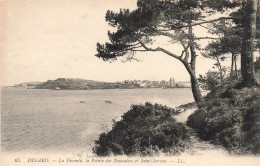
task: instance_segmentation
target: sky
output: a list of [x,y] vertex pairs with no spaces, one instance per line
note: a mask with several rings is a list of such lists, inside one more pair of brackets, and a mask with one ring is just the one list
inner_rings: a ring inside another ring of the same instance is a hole
[[[0,1],[0,17],[1,21],[0,36],[0,45],[1,85],[12,85],[17,83],[34,81],[38,82],[42,82],[59,78],[78,78],[110,82],[126,80],[169,80],[172,76],[177,81],[189,81],[189,76],[184,67],[179,61],[165,54],[156,52],[148,52],[137,54],[136,57],[141,60],[139,62],[133,61],[124,63],[120,60],[110,63],[96,57],[96,42],[104,43],[108,41],[107,32],[110,28],[105,20],[105,15],[107,10],[119,11],[120,8],[128,8],[132,10],[136,8],[136,0],[10,0],[10,1]],[[197,65],[197,75],[207,72],[212,66],[214,61],[204,58],[198,58]],[[180,47],[170,46],[174,52],[181,53]],[[195,29],[194,31],[204,36],[206,32],[201,29]],[[162,46],[169,47],[163,39],[158,43]]]

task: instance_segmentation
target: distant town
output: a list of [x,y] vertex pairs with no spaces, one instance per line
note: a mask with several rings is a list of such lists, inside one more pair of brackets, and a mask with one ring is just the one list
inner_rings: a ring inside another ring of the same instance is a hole
[[170,78],[168,81],[164,80],[160,81],[140,80],[126,80],[119,82],[106,82],[90,80],[81,79],[63,78],[59,78],[55,80],[49,80],[45,82],[29,82],[18,84],[16,84],[12,87],[16,88],[37,89],[43,89],[60,90],[64,89],[65,90],[80,90],[101,89],[125,89],[144,88],[190,88],[190,83],[189,81],[181,82],[176,82],[174,78]]

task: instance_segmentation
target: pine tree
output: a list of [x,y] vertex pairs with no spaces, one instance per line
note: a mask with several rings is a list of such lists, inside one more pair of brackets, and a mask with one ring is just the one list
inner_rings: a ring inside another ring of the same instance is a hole
[[[193,31],[195,26],[199,26],[210,23],[226,19],[232,19],[229,17],[221,17],[211,20],[207,20],[207,17],[215,13],[211,11],[219,11],[224,10],[224,7],[234,7],[237,5],[227,0],[219,0],[219,4],[212,1],[198,0],[177,0],[173,1],[169,0],[140,0],[137,2],[138,8],[135,10],[131,11],[127,9],[123,9],[118,13],[108,10],[106,15],[106,19],[110,26],[117,28],[117,32],[108,32],[110,42],[103,44],[97,43],[97,52],[96,56],[106,61],[116,60],[118,57],[127,55],[127,60],[131,60],[136,59],[134,55],[138,52],[150,51],[153,52],[161,52],[178,60],[183,64],[190,76],[192,90],[194,99],[199,106],[203,101],[203,99],[196,76],[196,60],[198,55],[197,52],[199,47],[197,42],[204,39],[208,40],[211,37],[196,37]],[[162,47],[154,47],[153,41],[161,37],[167,37],[169,40],[169,44],[175,45],[173,44],[180,44],[183,48],[182,53],[178,54],[173,51],[168,50]]]
[[243,8],[245,12],[243,20],[243,38],[242,42],[241,63],[241,72],[243,80],[242,85],[242,86],[246,87],[250,87],[258,85],[259,86],[260,85],[255,76],[254,63],[254,54],[253,56],[254,48],[254,43],[256,32],[256,22],[257,4],[260,2],[256,0],[247,0],[247,1],[243,7]]

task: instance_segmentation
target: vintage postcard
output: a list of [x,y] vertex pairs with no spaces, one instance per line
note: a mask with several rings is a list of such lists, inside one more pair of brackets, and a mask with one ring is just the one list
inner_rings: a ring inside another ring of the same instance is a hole
[[260,60],[259,56],[260,36],[260,0],[231,1],[227,0],[54,0],[0,0],[0,45],[1,127],[1,147],[0,166],[68,166],[109,165],[210,166],[220,165],[253,166],[260,164]]

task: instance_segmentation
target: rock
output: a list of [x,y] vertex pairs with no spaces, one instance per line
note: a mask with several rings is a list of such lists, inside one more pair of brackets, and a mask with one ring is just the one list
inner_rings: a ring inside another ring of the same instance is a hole
[[108,104],[112,104],[112,102],[108,100],[104,101]]

